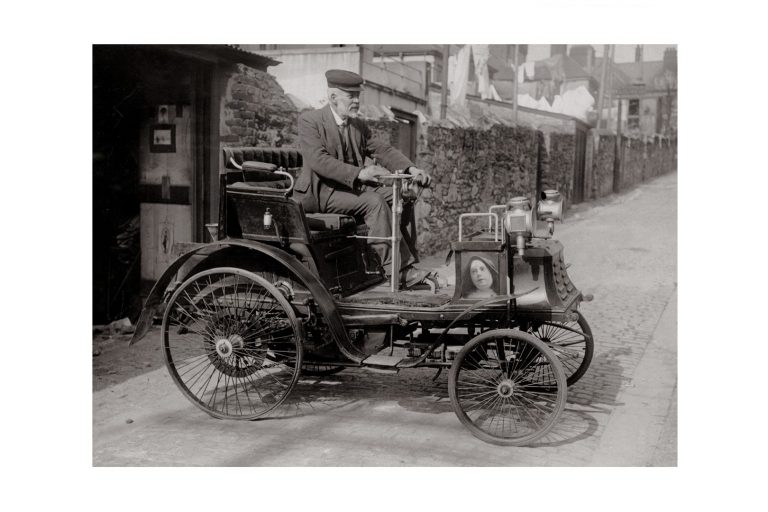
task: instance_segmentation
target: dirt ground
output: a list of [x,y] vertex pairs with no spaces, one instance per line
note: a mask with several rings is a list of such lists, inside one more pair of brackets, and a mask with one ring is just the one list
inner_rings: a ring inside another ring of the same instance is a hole
[[93,391],[98,391],[149,371],[163,367],[164,361],[159,340],[159,328],[154,326],[143,340],[129,347],[128,344],[131,338],[131,334],[111,331],[107,328],[94,327],[93,340]]

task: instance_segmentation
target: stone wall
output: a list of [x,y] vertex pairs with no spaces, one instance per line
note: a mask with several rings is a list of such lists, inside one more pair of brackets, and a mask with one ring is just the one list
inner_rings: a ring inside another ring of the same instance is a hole
[[571,204],[573,188],[573,176],[575,165],[575,151],[576,137],[574,133],[549,133],[548,156],[548,165],[542,166],[542,173],[541,182],[542,190],[549,189],[556,189],[562,194],[566,205]]
[[621,188],[625,188],[633,186],[645,180],[646,149],[646,143],[641,140],[622,137],[623,153],[621,172]]
[[[497,125],[487,130],[427,126],[416,164],[432,174],[433,182],[431,189],[424,190],[416,207],[416,213],[419,242],[418,247],[422,255],[434,254],[448,249],[450,241],[458,239],[458,221],[460,213],[487,212],[490,205],[505,204],[512,196],[523,195],[530,197],[535,193],[538,155],[542,133],[526,128]],[[467,232],[474,227],[470,221]]]
[[646,179],[650,178],[673,171],[677,168],[677,145],[675,141],[671,141],[667,140],[659,140],[647,143],[647,158],[645,170],[645,175]]
[[[606,196],[613,193],[613,181],[616,135],[601,133],[594,140],[595,145],[592,160],[592,174],[593,178],[592,185],[592,198],[597,198]],[[586,144],[590,143],[589,137]]]
[[[622,136],[621,158],[619,190],[623,191],[656,176],[670,172],[674,172],[677,168],[677,145],[675,140],[657,138],[644,141],[640,139],[630,138]],[[595,135],[593,131],[588,140],[588,145],[592,140],[596,141],[593,147],[591,176],[592,180],[591,199],[602,197],[613,193],[614,185],[613,181],[614,175],[615,135],[602,131]]]
[[366,121],[367,126],[371,129],[372,135],[373,138],[377,138],[387,142],[394,147],[398,147],[399,137],[399,129],[398,122],[385,119],[381,119],[379,120],[370,120]]
[[273,76],[266,72],[238,64],[229,77],[224,87],[221,109],[220,133],[223,146],[249,146],[270,147],[293,146],[297,145],[297,129],[298,111]]

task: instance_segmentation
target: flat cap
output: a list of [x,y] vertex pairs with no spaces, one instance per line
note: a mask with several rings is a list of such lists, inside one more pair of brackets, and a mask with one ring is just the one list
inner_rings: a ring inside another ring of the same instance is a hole
[[356,92],[361,90],[361,85],[363,81],[362,77],[356,73],[344,70],[333,69],[327,71],[325,74],[327,81],[328,87],[340,89],[349,92]]

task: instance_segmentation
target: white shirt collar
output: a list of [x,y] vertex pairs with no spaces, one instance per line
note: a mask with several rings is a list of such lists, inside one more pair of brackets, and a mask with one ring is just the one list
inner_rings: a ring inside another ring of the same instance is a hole
[[334,107],[330,107],[336,123],[339,127],[340,126],[343,124],[344,120],[337,114],[333,108]]

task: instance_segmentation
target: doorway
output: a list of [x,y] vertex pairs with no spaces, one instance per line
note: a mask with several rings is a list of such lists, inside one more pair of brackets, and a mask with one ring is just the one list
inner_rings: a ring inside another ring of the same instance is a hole
[[[92,137],[93,165],[92,205],[93,221],[93,307],[93,324],[104,324],[126,316],[135,322],[141,309],[142,297],[151,283],[142,282],[142,241],[148,231],[157,232],[161,226],[141,227],[142,205],[186,205],[192,212],[188,214],[193,239],[197,241],[206,219],[206,207],[211,203],[209,187],[204,186],[210,171],[208,144],[211,138],[203,127],[209,126],[211,69],[209,65],[150,45],[93,45],[93,133]],[[189,183],[153,184],[147,177],[147,154],[150,150],[150,127],[158,124],[157,115],[189,116],[188,148],[190,153]],[[158,105],[167,106],[166,110],[158,109]]]
[[407,157],[413,162],[416,158],[417,146],[417,123],[418,119],[415,115],[393,108],[392,111],[398,124],[398,134],[396,147]]

